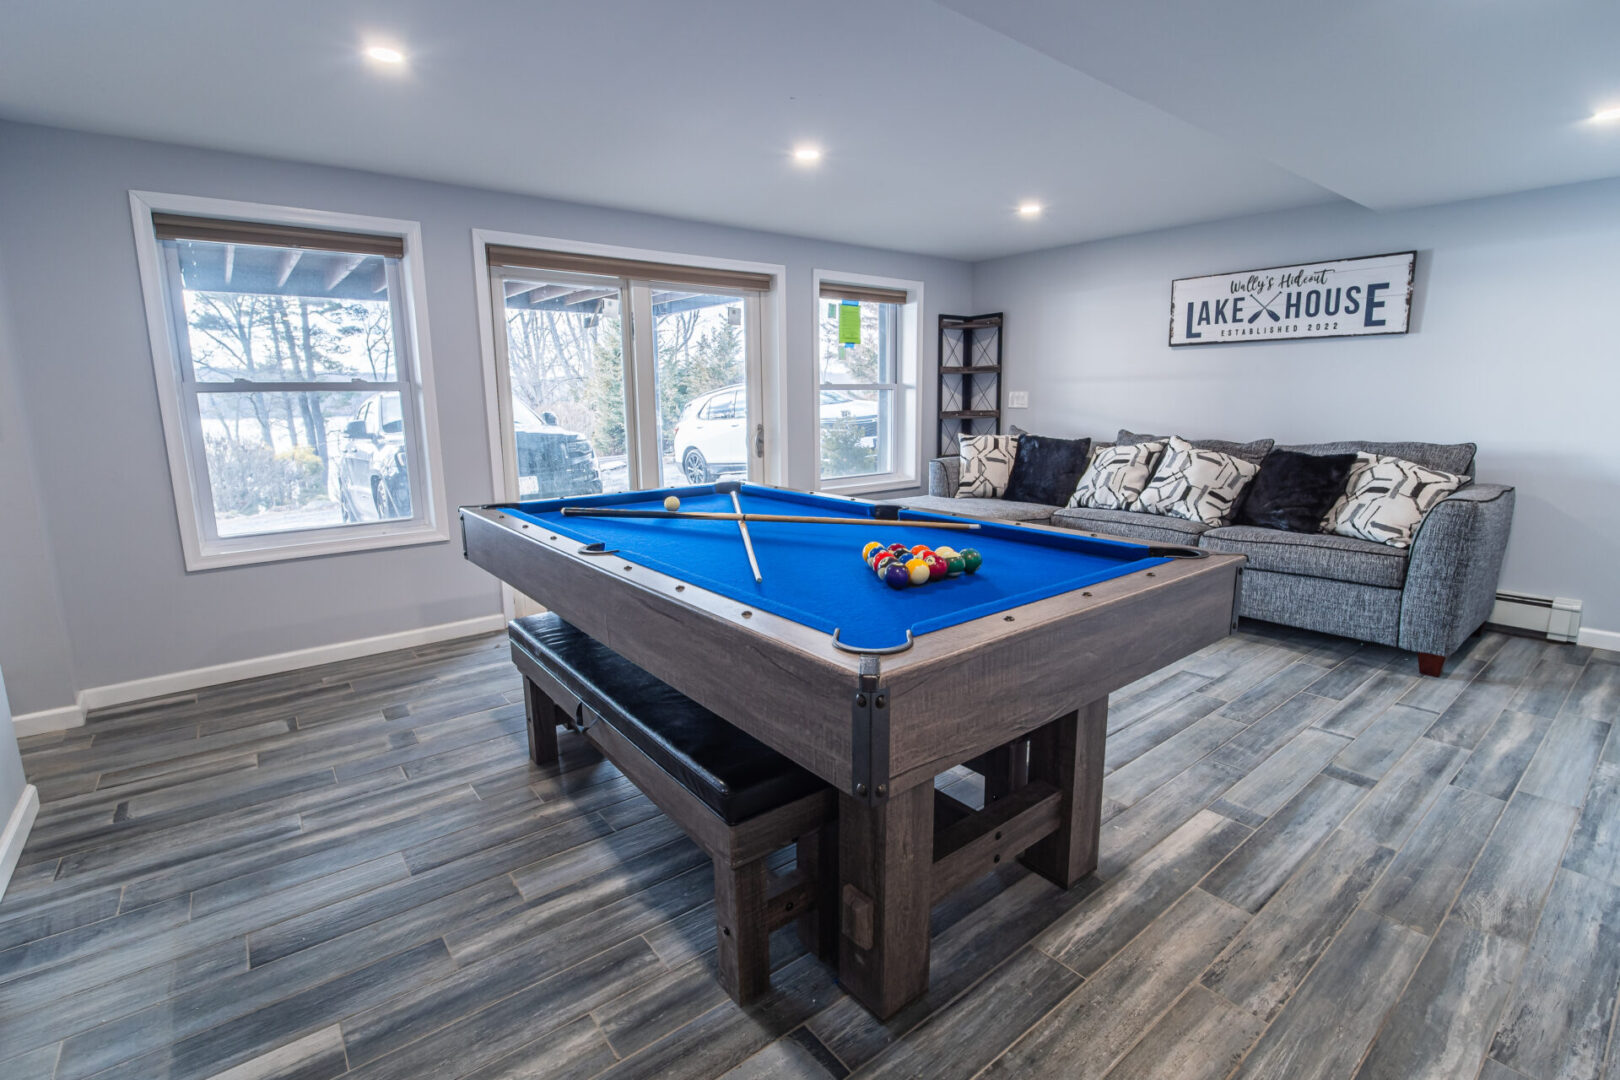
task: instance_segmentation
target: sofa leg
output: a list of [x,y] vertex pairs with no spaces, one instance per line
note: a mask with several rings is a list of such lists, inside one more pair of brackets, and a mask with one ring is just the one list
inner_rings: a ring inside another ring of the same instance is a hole
[[1420,675],[1431,677],[1438,677],[1442,675],[1445,657],[1439,654],[1423,653],[1419,652],[1417,656]]

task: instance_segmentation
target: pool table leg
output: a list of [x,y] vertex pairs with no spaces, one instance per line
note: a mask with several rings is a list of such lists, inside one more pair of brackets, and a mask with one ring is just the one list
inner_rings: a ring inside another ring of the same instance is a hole
[[879,1019],[886,1019],[927,990],[929,969],[929,938],[932,891],[934,789],[930,782],[913,786],[873,806],[844,792],[840,797],[838,826],[840,890],[839,978],[846,991]]
[[529,755],[532,762],[538,766],[557,761],[559,754],[559,749],[556,728],[562,714],[550,697],[531,680],[526,678],[524,682],[526,715]]
[[1107,725],[1107,697],[1057,719],[1033,732],[1029,764],[1030,778],[1054,784],[1063,796],[1058,830],[1030,848],[1021,859],[1028,867],[1066,890],[1095,870],[1098,862],[1102,801],[1104,751]]

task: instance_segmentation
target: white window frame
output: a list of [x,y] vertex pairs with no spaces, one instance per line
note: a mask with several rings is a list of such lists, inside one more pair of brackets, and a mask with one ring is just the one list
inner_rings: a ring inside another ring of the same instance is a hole
[[[919,378],[924,282],[835,270],[815,269],[812,273],[812,298],[813,304],[810,415],[814,457],[813,471],[817,490],[846,495],[862,495],[917,487],[919,482],[922,441]],[[824,302],[820,295],[823,284],[873,287],[904,291],[907,298],[899,313],[893,383],[855,384],[824,384],[822,380],[821,324]],[[821,479],[820,402],[823,388],[893,390],[894,405],[888,473]]]
[[[505,328],[496,321],[494,277],[487,250],[490,245],[597,256],[703,269],[732,270],[765,274],[773,279],[769,291],[748,300],[749,333],[757,336],[758,378],[749,378],[749,416],[763,428],[764,452],[757,465],[766,483],[787,486],[789,465],[786,451],[787,381],[783,374],[786,352],[786,265],[582,241],[474,227],[471,231],[473,263],[490,462],[490,490],[495,501],[518,501],[515,453],[511,433],[509,371],[506,355]],[[639,413],[656,415],[656,390],[649,379],[646,386],[635,385],[636,363],[628,347],[624,369],[627,382],[627,426]],[[632,451],[640,471],[657,476],[658,451],[657,445]],[[503,608],[509,619],[521,613],[514,590],[502,583]],[[638,316],[633,305],[626,313],[626,331]],[[640,316],[650,323],[650,310]]]
[[[136,249],[161,416],[187,572],[343,553],[449,541],[432,368],[420,228],[417,222],[220,199],[132,190],[129,194]],[[405,241],[396,307],[407,314],[395,326],[400,383],[379,387],[402,390],[402,411],[415,428],[420,453],[409,463],[422,496],[411,519],[222,538],[211,528],[212,511],[199,425],[192,422],[194,390],[187,386],[181,367],[187,343],[178,340],[168,307],[171,301],[163,251],[151,221],[154,212],[398,237]]]

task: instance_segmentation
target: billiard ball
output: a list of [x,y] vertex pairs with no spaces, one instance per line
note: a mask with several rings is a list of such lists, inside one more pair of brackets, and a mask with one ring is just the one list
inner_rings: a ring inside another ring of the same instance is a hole
[[905,567],[897,562],[891,562],[887,567],[884,573],[884,580],[890,587],[898,590],[908,587],[911,583],[911,575]]
[[964,566],[965,572],[971,574],[976,572],[982,564],[982,556],[975,548],[964,548],[961,553],[964,560]]
[[909,554],[909,549],[903,544],[897,542],[889,545],[887,549],[897,555],[904,555]]
[[922,555],[926,553],[930,550],[926,544],[918,544],[912,546],[909,550],[912,555]]
[[881,579],[885,574],[886,570],[891,564],[895,564],[897,561],[893,555],[885,552],[875,557],[872,563],[872,567],[877,574]]
[[935,553],[944,558],[948,558],[958,553],[954,548],[947,546],[941,546],[934,549]]
[[960,554],[953,554],[946,559],[947,571],[947,576],[953,578],[957,577],[963,574],[965,570],[965,560]]
[[931,552],[925,559],[930,573],[931,580],[938,580],[946,577],[948,570],[946,560]]
[[931,579],[931,572],[926,561],[919,557],[913,557],[905,563],[912,585],[920,585],[928,583]]
[[878,541],[870,541],[863,547],[862,552],[863,560],[870,560],[874,551],[878,549],[883,549],[884,545]]
[[670,495],[663,500],[663,505],[666,511],[674,512],[679,510],[681,504],[679,499],[676,496]]

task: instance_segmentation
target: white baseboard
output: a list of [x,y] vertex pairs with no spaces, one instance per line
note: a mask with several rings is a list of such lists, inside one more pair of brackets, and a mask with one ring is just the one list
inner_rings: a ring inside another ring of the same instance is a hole
[[24,786],[22,796],[11,813],[3,833],[0,833],[0,897],[4,896],[11,876],[17,864],[39,808],[39,798],[37,788],[31,784]]
[[78,704],[74,704],[18,715],[12,718],[16,734],[19,738],[78,727],[85,723],[85,712]]
[[1582,628],[1577,639],[1578,645],[1613,651],[1620,651],[1620,632],[1600,630],[1589,628]]
[[176,694],[227,683],[497,631],[505,627],[507,618],[501,612],[459,621],[236,661],[88,688],[78,692],[76,704],[14,717],[19,736],[69,728],[84,724],[86,714],[96,709]]

